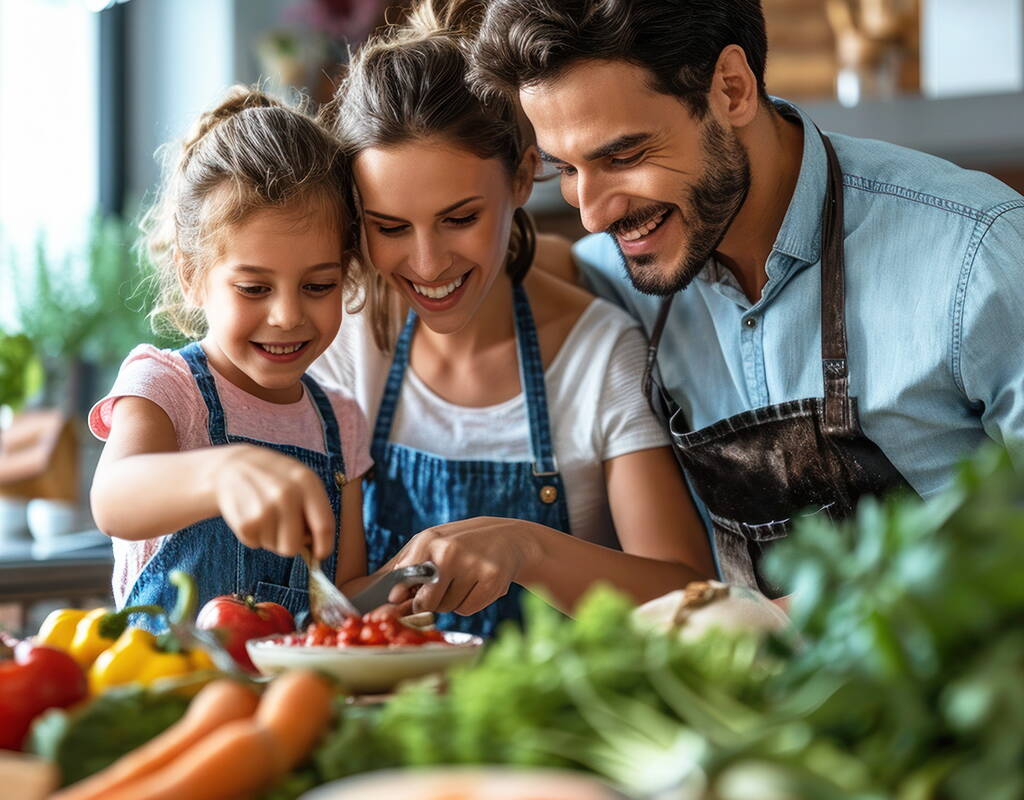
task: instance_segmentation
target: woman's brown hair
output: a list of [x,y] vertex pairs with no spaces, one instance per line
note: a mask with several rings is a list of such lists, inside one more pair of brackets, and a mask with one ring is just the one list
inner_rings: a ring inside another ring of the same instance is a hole
[[[466,48],[482,9],[480,2],[450,2],[441,7],[430,0],[423,0],[410,13],[405,22],[370,40],[355,54],[333,104],[334,127],[350,160],[367,148],[393,146],[425,138],[440,138],[482,159],[499,159],[511,178],[517,174],[526,148],[514,105],[504,96],[485,100],[474,94],[465,80],[469,67]],[[386,351],[392,346],[398,323],[398,299],[379,275],[367,277],[367,297],[376,343]],[[534,261],[537,235],[532,220],[522,207],[515,210],[506,269],[514,284],[522,281]]]
[[[226,229],[244,222],[256,211],[274,208],[294,212],[297,224],[306,223],[312,212],[324,212],[337,221],[342,251],[346,257],[354,250],[354,211],[349,163],[336,136],[301,110],[284,105],[254,88],[235,86],[215,108],[203,114],[183,142],[175,160],[170,160],[158,201],[143,218],[144,243],[158,283],[156,304],[150,315],[155,327],[168,326],[191,338],[202,337],[207,326],[202,310],[189,302],[185,288],[196,286],[223,246]],[[345,288],[354,289],[362,272],[357,259],[346,258]]]

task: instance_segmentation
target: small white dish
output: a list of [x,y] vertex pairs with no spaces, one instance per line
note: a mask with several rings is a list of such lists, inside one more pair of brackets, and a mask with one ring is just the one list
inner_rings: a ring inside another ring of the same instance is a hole
[[349,777],[320,786],[302,795],[300,800],[379,800],[383,798],[415,798],[419,800],[532,800],[539,798],[557,798],[561,800],[626,800],[622,794],[593,776],[570,770],[500,766],[468,767],[443,767],[385,770]]
[[262,674],[271,675],[295,669],[310,669],[334,676],[345,690],[353,694],[372,694],[389,692],[402,681],[442,672],[454,666],[471,662],[478,656],[484,640],[480,637],[460,632],[444,632],[445,644],[433,642],[416,645],[364,646],[314,646],[282,644],[280,635],[251,640],[245,645],[253,663]]

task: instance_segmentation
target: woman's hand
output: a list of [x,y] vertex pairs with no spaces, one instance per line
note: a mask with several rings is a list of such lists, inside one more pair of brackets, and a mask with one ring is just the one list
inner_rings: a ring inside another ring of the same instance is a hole
[[213,472],[214,492],[220,514],[239,540],[248,547],[266,549],[283,556],[296,556],[311,534],[313,555],[319,559],[326,559],[334,549],[335,519],[323,483],[317,474],[297,460],[267,448],[254,445],[238,444],[215,449],[220,464]]
[[533,539],[534,529],[541,526],[520,520],[490,517],[478,517],[436,526],[425,530],[413,537],[388,565],[388,569],[430,561],[438,566],[438,582],[412,587],[396,587],[389,598],[392,603],[402,603],[413,596],[412,611],[416,613],[426,611],[441,613],[453,612],[465,615],[476,613],[507,593],[512,582],[522,582],[530,566],[539,555],[539,549]]

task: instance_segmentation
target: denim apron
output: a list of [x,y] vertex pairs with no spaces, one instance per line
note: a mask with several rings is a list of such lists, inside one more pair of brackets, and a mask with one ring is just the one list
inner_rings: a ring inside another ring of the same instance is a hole
[[[174,533],[165,541],[137,578],[124,605],[156,604],[170,610],[175,604],[176,589],[166,581],[168,573],[175,569],[186,571],[196,580],[200,606],[212,598],[224,594],[253,595],[256,601],[271,601],[283,605],[294,615],[308,609],[308,574],[302,558],[286,558],[262,549],[250,549],[240,542],[220,516],[198,522]],[[227,434],[225,415],[206,356],[198,343],[192,343],[180,351],[191,371],[208,410],[208,431],[212,445],[245,443],[267,447],[296,459],[314,471],[323,481],[336,521],[334,551],[322,564],[327,575],[334,576],[340,527],[340,497],[345,478],[339,429],[331,404],[317,383],[306,374],[301,378],[320,416],[323,427],[326,453]]]
[[684,414],[660,383],[656,355],[673,296],[664,300],[652,333],[643,383],[656,414],[666,419],[678,460],[709,513],[720,573],[727,582],[753,587],[772,599],[790,591],[771,580],[761,567],[766,553],[789,534],[797,517],[820,513],[835,521],[851,516],[862,496],[914,491],[880,448],[864,434],[860,424],[856,397],[850,396],[845,314],[843,231],[843,177],[830,139],[821,135],[828,161],[828,181],[822,214],[821,245],[821,357],[824,396],[800,399],[746,411],[698,430],[690,430]]
[[[533,462],[448,459],[388,441],[418,317],[411,311],[399,338],[377,418],[371,450],[374,466],[364,483],[364,516],[368,569],[372,573],[389,560],[418,532],[436,525],[479,516],[494,516],[528,520],[569,533],[569,519],[565,490],[555,461],[546,398],[543,369],[532,313],[524,288],[514,286],[514,312],[520,376],[528,416]],[[476,614],[463,616],[452,613],[438,615],[438,628],[490,636],[502,620],[520,621],[521,586],[512,583],[507,594]]]

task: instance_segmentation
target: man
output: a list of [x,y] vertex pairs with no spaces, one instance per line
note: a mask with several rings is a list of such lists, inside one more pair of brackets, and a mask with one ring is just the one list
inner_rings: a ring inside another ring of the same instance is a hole
[[822,512],[836,519],[850,514],[861,496],[904,489],[927,497],[948,485],[957,462],[989,437],[1015,448],[1024,438],[1024,198],[996,180],[923,154],[880,142],[821,133],[796,106],[767,96],[763,78],[767,47],[761,8],[756,0],[491,0],[474,45],[474,79],[482,90],[515,94],[535,131],[543,159],[559,170],[562,190],[592,234],[574,248],[586,282],[598,293],[617,302],[644,323],[656,353],[655,402],[665,406],[678,455],[712,522],[720,569],[728,580],[757,586],[771,597],[782,592],[764,576],[760,561],[771,542],[786,535],[793,515]]

